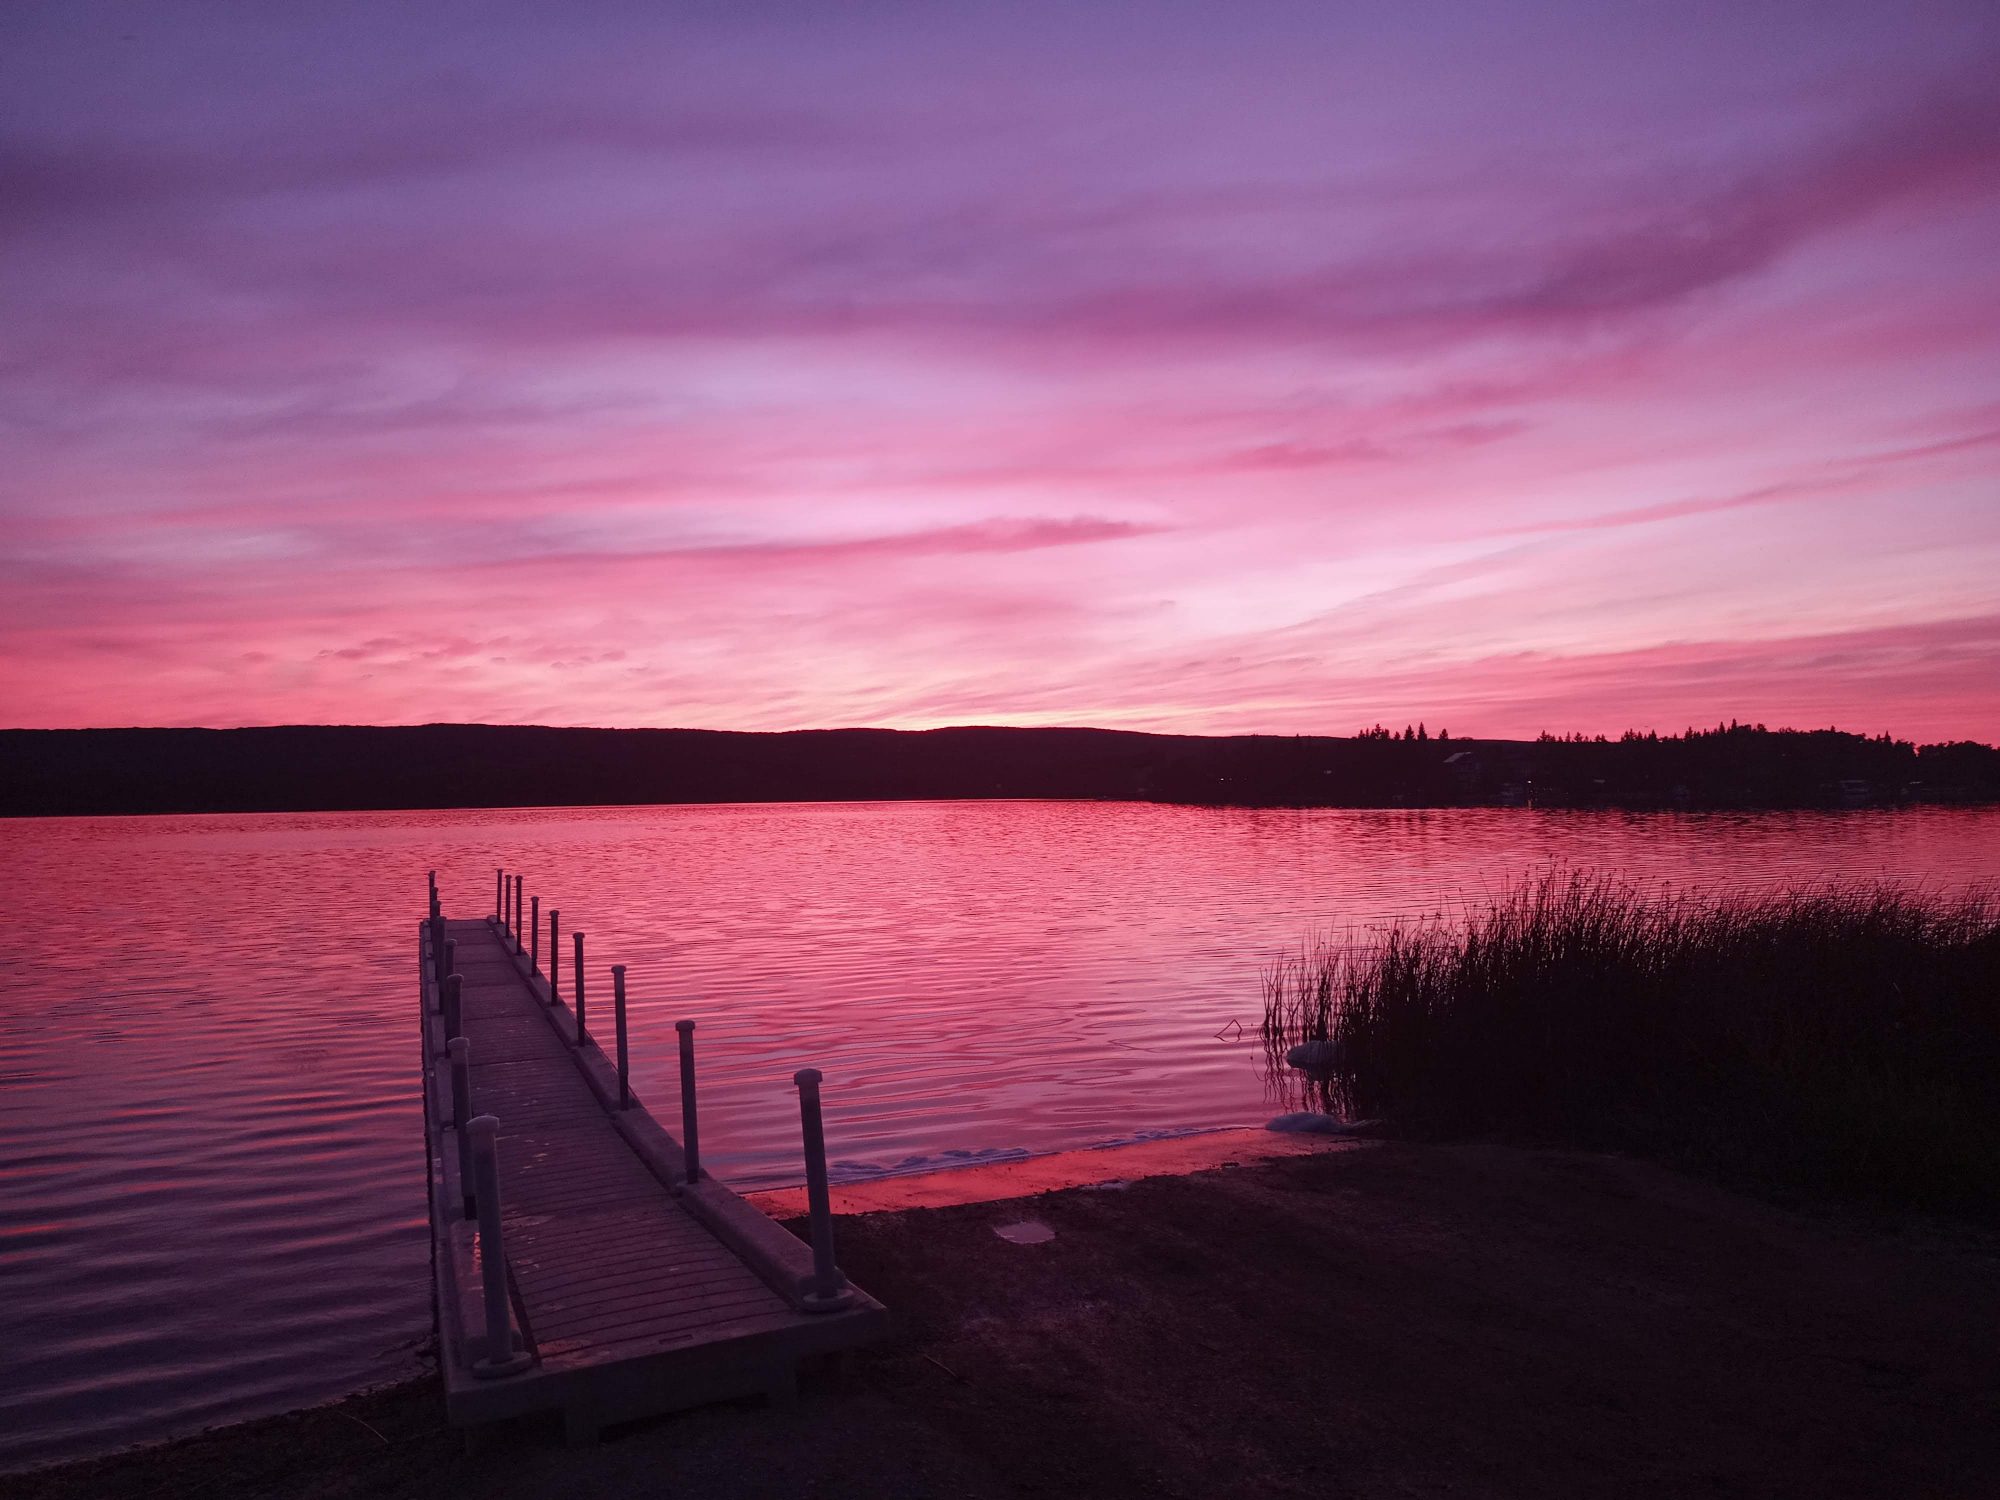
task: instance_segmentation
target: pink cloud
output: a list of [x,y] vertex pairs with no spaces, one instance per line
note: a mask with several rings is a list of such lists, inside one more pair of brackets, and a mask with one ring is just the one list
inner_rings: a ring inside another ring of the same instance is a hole
[[0,66],[14,108],[0,140],[0,447],[0,716],[21,724],[476,718],[733,727],[1061,720],[1182,729],[1334,729],[1405,716],[1471,733],[1821,717],[1922,735],[1995,734],[2000,508],[1993,505],[2000,299],[1986,249],[2000,230],[2000,37],[1972,9],[1899,17],[1834,2],[1815,16],[1685,20],[1583,7],[1469,9],[1442,32],[1392,11],[1251,5],[1224,30],[1171,6],[1136,27],[1114,7],[956,8],[919,27],[865,8],[814,36],[736,16],[577,15],[561,39],[502,6],[475,56],[451,28],[387,9],[321,17],[282,47],[252,19],[206,29],[136,19],[129,48],[54,16],[22,23]]

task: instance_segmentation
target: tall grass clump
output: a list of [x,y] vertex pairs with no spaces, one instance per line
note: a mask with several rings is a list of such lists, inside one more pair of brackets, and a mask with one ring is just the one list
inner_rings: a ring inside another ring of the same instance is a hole
[[[1991,890],[1954,895],[1857,884],[1757,895],[1647,894],[1596,876],[1554,871],[1463,917],[1399,923],[1353,944],[1318,943],[1266,971],[1263,1037],[1274,1078],[1315,1106],[1421,1135],[1484,1135],[1636,1150],[1711,1171],[1912,1205],[1990,1215],[2000,1209],[2000,906]],[[1284,1069],[1285,1050],[1309,1039],[1336,1042],[1332,1073],[1310,1080]]]

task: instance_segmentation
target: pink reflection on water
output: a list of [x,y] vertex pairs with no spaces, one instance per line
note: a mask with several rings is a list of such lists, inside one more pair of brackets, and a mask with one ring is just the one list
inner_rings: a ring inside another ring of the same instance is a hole
[[1255,1035],[1261,966],[1311,933],[1452,908],[1558,859],[1647,882],[1775,884],[1837,874],[1950,884],[2000,876],[2000,811],[1681,816],[1505,811],[1252,811],[1073,803],[902,803],[20,821],[0,824],[0,859],[15,878],[18,949],[0,1031],[0,1274],[10,1289],[10,1359],[0,1367],[0,1457],[21,1463],[294,1405],[409,1371],[429,1325],[412,986],[425,871],[435,867],[450,913],[486,912],[500,864],[587,937],[594,1030],[609,1039],[609,963],[628,965],[635,1088],[670,1122],[677,1114],[675,1019],[698,1020],[705,1161],[745,1188],[797,1180],[796,1067],[822,1067],[835,1175],[855,1176],[1264,1119]]

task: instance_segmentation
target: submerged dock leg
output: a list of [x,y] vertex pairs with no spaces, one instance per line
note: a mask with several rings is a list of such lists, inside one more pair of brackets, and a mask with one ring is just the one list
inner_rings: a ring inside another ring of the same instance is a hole
[[481,1264],[486,1353],[473,1363],[473,1374],[485,1380],[520,1373],[532,1362],[526,1350],[516,1347],[509,1303],[505,1257],[502,1238],[497,1139],[499,1120],[490,1114],[471,1119],[466,1128],[471,1137],[477,1183],[478,1243]]

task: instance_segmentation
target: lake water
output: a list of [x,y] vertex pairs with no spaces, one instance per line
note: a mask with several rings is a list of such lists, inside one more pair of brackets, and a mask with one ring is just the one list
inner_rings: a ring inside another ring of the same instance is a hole
[[794,1069],[822,1067],[835,1175],[852,1177],[1262,1121],[1271,1111],[1259,1073],[1260,969],[1311,934],[1461,907],[1555,862],[1674,885],[1781,885],[1844,876],[1951,887],[2000,877],[2000,809],[1713,816],[1526,811],[1244,811],[1123,804],[997,802],[773,805],[0,821],[0,861],[11,895],[0,1065],[0,1468],[35,1463],[296,1406],[417,1371],[430,1320],[415,1017],[415,927],[432,867],[452,916],[489,912],[499,864],[584,932],[598,997],[609,962],[629,966],[635,1087],[673,1120],[676,1018],[698,1020],[705,1159],[739,1188],[799,1179]]

